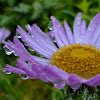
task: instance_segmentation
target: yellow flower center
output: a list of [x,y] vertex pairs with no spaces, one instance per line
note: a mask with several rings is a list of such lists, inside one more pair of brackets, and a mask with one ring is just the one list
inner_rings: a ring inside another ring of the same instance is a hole
[[98,47],[98,49],[95,47],[91,45],[87,46],[89,45],[84,44],[80,45],[81,44],[74,44],[66,46],[65,46],[60,49],[59,49],[54,53],[52,57],[52,61],[49,63],[56,66],[61,69],[62,69],[70,74],[71,73],[73,73],[81,77],[81,78],[90,79],[91,77],[95,77],[94,76],[99,74],[100,72],[100,51]]

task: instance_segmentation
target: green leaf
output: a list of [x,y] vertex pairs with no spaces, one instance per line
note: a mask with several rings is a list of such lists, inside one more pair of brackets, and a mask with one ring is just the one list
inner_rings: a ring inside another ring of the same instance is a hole
[[0,25],[3,26],[4,26],[10,23],[11,21],[12,23],[12,20],[16,17],[13,15],[0,15]]
[[19,3],[18,7],[14,7],[13,10],[14,11],[21,13],[28,13],[31,7],[30,5],[23,3]]
[[86,15],[88,12],[88,10],[90,6],[93,2],[93,1],[82,0],[82,2],[75,4],[75,6],[82,10]]

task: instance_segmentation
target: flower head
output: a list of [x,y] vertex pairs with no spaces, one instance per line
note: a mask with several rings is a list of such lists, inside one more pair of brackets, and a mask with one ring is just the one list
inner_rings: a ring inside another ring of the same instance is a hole
[[6,45],[4,47],[8,48],[9,50],[13,50],[14,54],[20,57],[21,58],[17,60],[17,68],[12,66],[8,65],[7,64],[8,68],[2,68],[3,71],[7,71],[14,72],[14,73],[27,75],[28,77],[32,79],[36,78],[40,79],[45,82],[52,82],[56,88],[60,89],[64,88],[64,87],[66,83],[71,86],[72,89],[77,89],[82,85],[80,84],[85,84],[91,86],[96,86],[100,85],[100,63],[99,65],[100,59],[100,51],[99,49],[100,45],[99,41],[100,41],[100,13],[97,14],[91,21],[88,27],[86,27],[86,23],[82,18],[82,14],[78,13],[75,19],[73,29],[73,35],[70,28],[68,24],[64,21],[64,29],[62,26],[56,18],[52,16],[53,29],[51,33],[53,33],[56,41],[57,46],[53,43],[53,39],[49,38],[50,33],[47,36],[37,25],[33,24],[32,26],[28,25],[26,25],[26,30],[27,28],[28,32],[24,31],[19,25],[17,31],[20,35],[23,42],[27,43],[29,47],[39,53],[43,58],[32,55],[26,50],[24,46],[15,35],[13,42],[9,41],[4,41],[2,42]]
[[4,28],[0,28],[0,43],[3,39],[4,41],[10,34],[10,32],[7,28],[7,30]]

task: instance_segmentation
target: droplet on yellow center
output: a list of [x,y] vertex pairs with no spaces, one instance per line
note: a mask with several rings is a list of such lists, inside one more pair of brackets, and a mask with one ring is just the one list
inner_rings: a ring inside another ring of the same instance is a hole
[[100,74],[100,51],[98,47],[98,49],[95,47],[91,45],[87,46],[86,44],[79,45],[81,44],[73,44],[71,45],[65,46],[60,49],[59,49],[54,53],[52,57],[52,61],[50,62],[52,65],[56,65],[57,67],[62,69],[70,74],[71,73],[72,73],[76,74],[82,78],[89,79],[92,77],[96,76],[96,75]]

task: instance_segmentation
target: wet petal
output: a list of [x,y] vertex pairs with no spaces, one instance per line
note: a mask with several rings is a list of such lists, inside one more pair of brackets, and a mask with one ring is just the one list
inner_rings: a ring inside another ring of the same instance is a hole
[[47,33],[48,36],[53,42],[54,34],[52,31],[50,31],[48,32]]
[[81,25],[80,34],[81,41],[80,42],[81,44],[84,43],[84,39],[86,34],[86,22],[87,21],[83,20]]
[[8,71],[18,74],[26,74],[26,72],[18,68],[8,65],[6,66],[9,68],[2,68],[3,71]]
[[85,82],[85,84],[86,84],[90,86],[96,86],[100,85],[100,75],[98,75],[94,77]]
[[27,30],[28,30],[34,39],[42,46],[49,49],[46,50],[48,50],[52,53],[54,53],[57,49],[57,48],[51,40],[47,35],[48,34],[43,33],[42,31],[37,25],[33,24],[33,26],[26,25]]
[[22,59],[18,59],[17,62],[17,67],[26,72],[28,76],[35,78],[36,78],[36,76],[33,72],[31,68],[26,62],[21,60]]
[[95,29],[93,36],[92,35],[90,42],[89,40],[89,44],[93,45],[99,36],[100,34],[100,24],[98,24]]
[[73,29],[74,37],[75,43],[77,43],[77,44],[81,42],[80,34],[81,28],[82,15],[82,13],[78,13],[76,17],[75,18]]
[[0,28],[0,43],[3,39],[4,40],[9,36],[11,32],[7,29],[7,30],[4,28]]
[[84,39],[84,43],[89,44],[89,42],[91,39],[94,33],[96,28],[98,25],[99,23],[100,25],[100,13],[99,13],[95,16],[94,17],[91,21],[86,31],[86,34]]
[[82,79],[78,76],[74,74],[70,74],[69,78],[68,76],[67,84],[71,86],[71,88],[75,90],[78,89],[80,88],[78,87],[80,87],[82,83]]
[[56,20],[56,18],[52,16],[51,18],[53,23],[53,30],[57,44],[60,48],[61,47],[65,45],[68,45],[69,43],[68,39],[63,27],[62,26],[59,22],[60,21]]
[[[9,50],[13,50],[13,52],[16,55],[22,58],[22,59],[26,61],[31,61],[32,60],[35,61],[32,56],[27,52],[27,50],[24,48],[23,44],[18,39],[17,37],[14,37],[14,43],[13,43],[10,41],[9,40],[6,42],[6,41],[3,41],[3,44],[5,44],[5,46],[4,47],[7,47]],[[14,44],[15,43],[15,44]]]
[[57,80],[53,82],[55,88],[59,89],[63,89],[65,86],[66,85],[66,81],[62,80]]
[[72,44],[74,43],[74,38],[71,30],[68,24],[64,21],[64,26],[68,39],[71,45]]
[[28,44],[29,47],[36,51],[40,54],[47,58],[51,58],[52,57],[52,53],[50,51],[49,52],[47,48],[43,47],[43,44],[42,46],[35,40],[33,39],[35,38],[33,38],[25,31],[19,26],[18,27],[17,32],[20,34],[24,42]]

